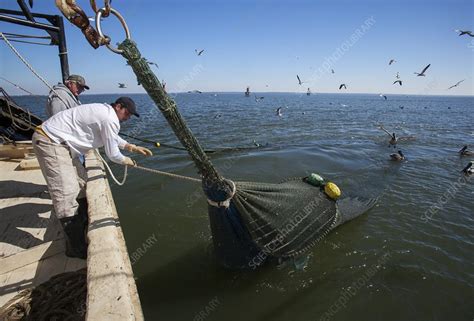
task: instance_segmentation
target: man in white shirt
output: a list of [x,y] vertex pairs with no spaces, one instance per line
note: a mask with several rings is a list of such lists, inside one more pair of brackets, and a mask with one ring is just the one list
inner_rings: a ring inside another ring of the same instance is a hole
[[64,229],[66,241],[66,256],[86,258],[87,249],[84,232],[88,222],[80,218],[78,214],[78,204],[76,199],[80,191],[75,169],[73,163],[73,157],[78,154],[85,154],[92,149],[103,147],[108,158],[116,163],[135,167],[136,163],[130,158],[121,154],[120,149],[124,149],[151,157],[152,153],[149,149],[131,144],[119,137],[120,123],[127,120],[133,115],[139,117],[135,104],[130,97],[121,97],[110,105],[98,103],[82,105],[78,107],[65,110],[54,115],[37,128],[33,138],[33,147],[41,169],[46,181],[56,214]]

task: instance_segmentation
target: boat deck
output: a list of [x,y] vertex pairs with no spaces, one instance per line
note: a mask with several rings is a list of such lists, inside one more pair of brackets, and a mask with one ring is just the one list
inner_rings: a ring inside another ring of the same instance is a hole
[[34,287],[61,273],[78,270],[87,267],[87,308],[85,317],[86,321],[99,320],[144,320],[131,265],[113,198],[104,170],[102,161],[93,150],[86,156],[88,213],[89,218],[88,235],[88,256],[86,260],[65,257],[65,244],[61,225],[52,212],[52,206],[44,179],[34,159],[10,159],[0,158],[0,308],[23,289]]
[[2,306],[23,289],[38,285],[48,280],[53,276],[64,272],[73,271],[86,267],[86,260],[65,257],[64,243],[62,229],[57,219],[51,215],[52,205],[48,195],[46,185],[40,170],[19,170],[20,160],[8,160],[2,159],[0,163],[0,306]]

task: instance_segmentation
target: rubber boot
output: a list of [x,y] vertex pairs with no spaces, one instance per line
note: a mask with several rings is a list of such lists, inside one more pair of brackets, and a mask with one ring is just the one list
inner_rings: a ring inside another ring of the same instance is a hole
[[84,229],[84,224],[81,224],[81,220],[78,214],[74,216],[60,219],[61,224],[63,228],[66,242],[66,256],[71,257],[77,258],[86,259],[87,255],[87,246],[85,242]]

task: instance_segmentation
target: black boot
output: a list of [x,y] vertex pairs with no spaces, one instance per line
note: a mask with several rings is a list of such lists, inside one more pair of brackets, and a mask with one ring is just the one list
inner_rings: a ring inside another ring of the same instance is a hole
[[63,228],[66,242],[66,256],[71,257],[86,259],[87,255],[87,246],[85,240],[85,225],[83,221],[79,215],[74,215],[76,216],[59,219]]

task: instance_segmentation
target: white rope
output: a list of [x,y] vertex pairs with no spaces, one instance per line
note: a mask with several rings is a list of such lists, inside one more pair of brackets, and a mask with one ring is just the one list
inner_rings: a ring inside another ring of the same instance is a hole
[[1,37],[3,38],[5,42],[10,48],[17,56],[30,70],[35,76],[39,79],[52,91],[53,91],[64,104],[67,105],[67,104],[59,95],[53,88],[53,87],[49,85],[47,81],[37,73],[29,63],[21,55],[10,42],[5,35],[1,32],[0,33]]
[[124,176],[122,182],[119,182],[114,175],[111,169],[105,160],[103,159],[98,150],[96,150],[96,154],[97,154],[99,158],[104,164],[110,175],[117,185],[122,186],[123,186],[127,178],[127,172],[128,166],[125,165],[124,174]]

